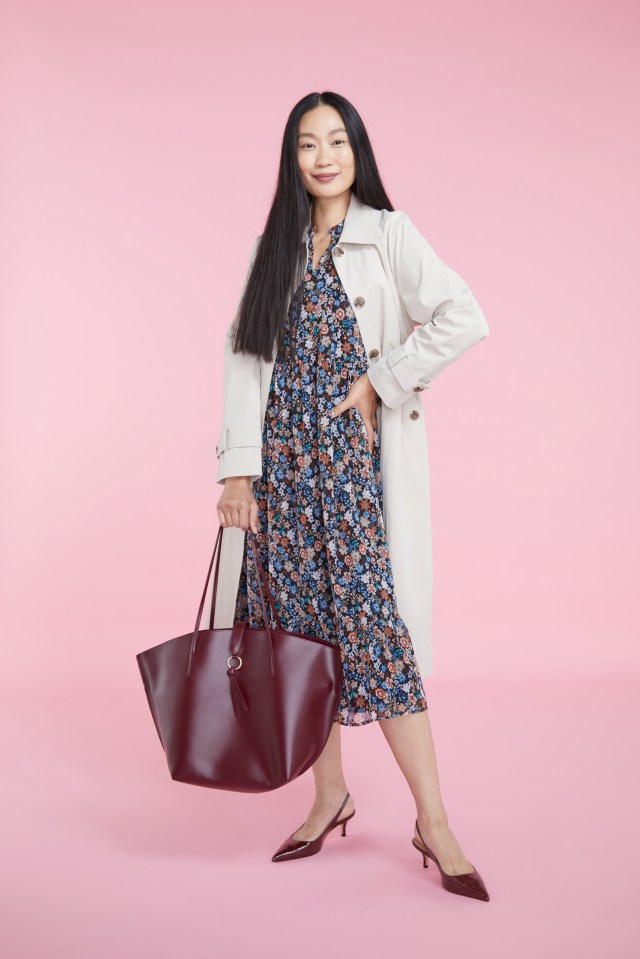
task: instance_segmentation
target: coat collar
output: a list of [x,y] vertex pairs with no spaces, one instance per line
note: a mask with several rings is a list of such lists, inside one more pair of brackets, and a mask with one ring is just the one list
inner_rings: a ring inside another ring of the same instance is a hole
[[[378,225],[380,211],[360,201],[352,190],[351,195],[340,238],[340,244],[351,243],[360,243],[367,244],[374,243]],[[307,228],[303,231],[302,242],[306,242]]]

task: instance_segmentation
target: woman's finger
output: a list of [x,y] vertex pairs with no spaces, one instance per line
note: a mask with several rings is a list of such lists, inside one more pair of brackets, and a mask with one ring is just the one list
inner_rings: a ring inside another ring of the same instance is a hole
[[349,395],[340,403],[331,410],[331,417],[334,417],[342,413],[352,405],[349,399]]
[[248,502],[243,499],[238,502],[236,509],[237,520],[236,525],[244,531],[246,531],[248,527]]
[[369,451],[372,455],[374,447],[374,428],[371,420],[363,415],[362,417],[365,424],[366,431]]
[[253,533],[257,535],[258,529],[258,505],[255,497],[250,506],[250,514],[249,519],[251,528]]

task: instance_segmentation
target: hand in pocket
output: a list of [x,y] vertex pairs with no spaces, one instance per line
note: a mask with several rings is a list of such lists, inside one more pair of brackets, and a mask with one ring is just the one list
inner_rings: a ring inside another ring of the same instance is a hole
[[346,398],[332,409],[331,415],[336,416],[348,409],[354,409],[360,415],[365,427],[369,451],[372,455],[374,447],[375,439],[374,433],[378,428],[377,408],[378,402],[378,396],[373,387],[366,372],[354,382]]

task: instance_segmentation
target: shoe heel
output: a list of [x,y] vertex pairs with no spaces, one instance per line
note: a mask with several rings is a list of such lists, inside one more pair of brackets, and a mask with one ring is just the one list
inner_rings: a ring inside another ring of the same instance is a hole
[[336,825],[342,825],[341,835],[344,836],[346,835],[346,825],[349,820],[356,814],[354,809],[351,814],[347,816],[344,820],[339,821]]
[[412,845],[422,854],[423,858],[423,867],[428,869],[428,856],[426,852],[412,839]]
[[272,857],[272,861],[276,862],[283,861],[288,861],[313,855],[320,851],[327,835],[335,828],[340,825],[342,826],[342,835],[346,836],[346,822],[355,815],[355,810],[343,819],[339,818],[350,797],[348,791],[340,808],[333,818],[320,835],[312,840],[299,840],[293,839],[293,834],[286,839]]
[[[428,866],[428,856],[434,860],[440,873],[443,887],[450,892],[469,897],[486,901],[490,899],[487,889],[482,878],[475,868],[466,873],[450,875],[444,872],[439,861],[431,851],[427,854],[424,848],[420,846],[414,837],[411,842],[422,854],[424,867]],[[417,820],[415,825],[423,843]]]

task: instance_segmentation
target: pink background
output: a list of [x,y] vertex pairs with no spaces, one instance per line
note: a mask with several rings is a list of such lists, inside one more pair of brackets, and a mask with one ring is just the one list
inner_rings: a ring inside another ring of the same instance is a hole
[[[216,7],[206,2],[4,2],[0,21],[1,107],[2,670],[4,801],[3,935],[13,958],[208,955],[290,955],[361,951],[502,957],[608,953],[622,959],[639,954],[631,884],[638,885],[638,780],[628,762],[638,734],[637,544],[638,540],[638,6],[629,2],[467,2]],[[434,552],[434,674],[425,681],[449,823],[490,889],[490,904],[450,896],[410,846],[414,814],[411,796],[376,724],[342,734],[345,769],[358,810],[344,840],[334,831],[320,855],[283,869],[269,860],[280,840],[304,821],[314,790],[310,773],[278,792],[254,797],[186,787],[170,781],[137,673],[135,653],[191,629],[217,527],[216,441],[220,422],[222,335],[234,310],[251,243],[263,226],[274,186],[283,126],[290,108],[305,92],[332,88],[352,100],[367,125],[388,194],[473,289],[488,319],[492,335],[439,377],[423,399],[430,445]]]

